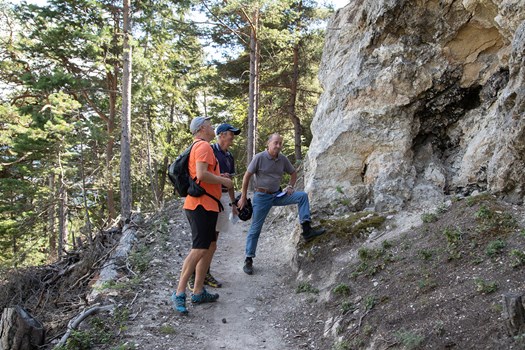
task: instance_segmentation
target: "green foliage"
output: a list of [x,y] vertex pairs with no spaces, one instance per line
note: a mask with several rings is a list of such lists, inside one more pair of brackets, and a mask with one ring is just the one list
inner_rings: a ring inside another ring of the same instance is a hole
[[353,348],[349,342],[344,340],[342,340],[334,343],[332,347],[332,350],[350,350]]
[[115,347],[111,348],[111,350],[132,350],[136,349],[135,345],[134,344],[130,344],[126,343],[125,344],[119,345]]
[[360,212],[358,213],[354,213],[345,217],[340,219],[326,220],[322,219],[321,222],[327,229],[332,234],[338,237],[348,240],[370,232],[374,229],[381,227],[386,219],[382,216],[371,212]]
[[475,217],[479,219],[490,219],[493,215],[493,214],[486,206],[482,205],[481,205],[478,210],[475,214]]
[[[0,266],[18,266],[45,263],[58,249],[48,243],[57,237],[58,207],[62,197],[70,210],[66,219],[71,235],[86,241],[118,215],[119,201],[119,116],[121,108],[122,33],[119,16],[114,15],[114,4],[106,2],[56,0],[39,7],[22,2],[15,6],[6,4],[1,24],[8,23],[13,30],[8,40],[0,40],[0,49],[4,54],[0,66],[0,85],[8,87],[0,98],[0,157]],[[199,114],[212,115],[214,123],[229,122],[243,128],[243,134],[238,136],[232,149],[239,174],[247,167],[245,153],[248,68],[248,46],[245,38],[250,28],[237,11],[256,4],[237,1],[227,2],[212,1],[208,5],[215,18],[240,30],[236,33],[224,31],[224,26],[200,28],[185,19],[192,5],[190,1],[143,3],[133,8],[133,64],[132,155],[131,166],[133,207],[146,211],[159,209],[166,198],[172,198],[171,189],[166,186],[166,165],[189,144],[192,138],[188,130],[188,120]],[[263,150],[266,136],[274,132],[281,132],[287,140],[294,140],[292,119],[297,116],[303,131],[298,146],[291,141],[285,143],[283,151],[294,162],[296,148],[305,153],[312,137],[309,127],[321,90],[317,77],[324,39],[323,24],[331,11],[315,2],[280,1],[261,5],[261,18],[258,36],[261,50],[260,100],[257,150]],[[204,62],[203,36],[219,48],[227,48],[222,62]],[[136,256],[136,269],[146,268],[144,260]],[[290,65],[298,53],[298,66]],[[296,101],[292,112],[289,107],[292,100]],[[235,183],[240,188],[240,176]]]
[[[129,311],[124,308],[116,308],[112,317],[107,317],[103,318],[97,317],[88,320],[89,326],[87,329],[81,331],[77,330],[73,330],[65,345],[55,349],[59,350],[88,350],[102,347],[107,348],[115,340],[117,335],[123,330],[125,329],[125,323],[129,317]],[[114,349],[132,349],[132,347],[122,345]]]
[[394,261],[394,257],[392,252],[388,251],[391,245],[387,244],[379,248],[371,248],[361,247],[358,251],[358,256],[361,261],[357,266],[352,275],[354,277],[363,274],[366,276],[372,276],[380,271],[385,269],[388,264]]
[[469,207],[471,207],[479,203],[484,202],[490,201],[493,197],[488,193],[484,193],[476,196],[471,196],[467,198],[467,202],[466,202]]
[[121,281],[117,281],[111,280],[103,282],[99,288],[101,290],[105,290],[109,289],[116,290],[128,290],[130,287],[138,285],[140,282],[140,275],[139,277],[138,275],[128,280]]
[[345,296],[351,295],[350,294],[350,290],[349,286],[343,283],[341,283],[334,288],[333,291],[336,295]]
[[417,255],[423,259],[423,260],[427,261],[431,259],[433,255],[433,250],[431,249],[422,249],[418,251]]
[[343,314],[346,314],[347,312],[356,310],[356,306],[352,303],[348,301],[343,301],[341,304],[341,310]]
[[437,287],[437,282],[427,274],[421,279],[417,282],[418,285],[418,289],[423,292],[429,291],[435,289],[433,288]]
[[395,331],[395,336],[405,349],[414,349],[420,346],[424,340],[424,337],[418,333],[413,331],[404,330],[400,330],[396,332]]
[[489,257],[493,257],[497,255],[501,254],[506,245],[505,241],[504,241],[500,239],[489,242],[486,249],[486,253]]
[[480,205],[479,209],[475,213],[475,217],[480,223],[478,230],[482,233],[494,235],[502,235],[507,234],[515,230],[517,226],[517,222],[510,213],[505,213],[498,210],[491,210],[488,206],[484,205]]
[[517,335],[513,337],[513,338],[517,345],[520,345],[525,346],[525,333],[524,333]]
[[305,281],[303,281],[297,286],[296,291],[297,294],[302,293],[307,293],[318,294],[319,292],[319,290],[311,285],[309,282]]
[[475,281],[476,288],[477,292],[484,294],[489,294],[497,291],[498,290],[498,286],[497,282],[493,282],[485,281],[484,279],[480,278],[476,278]]
[[168,335],[173,335],[177,333],[176,329],[171,325],[167,324],[164,324],[160,327],[159,331],[161,334]]
[[513,260],[512,266],[515,268],[520,267],[525,265],[525,252],[515,249],[514,249],[510,252],[510,256],[514,259]]
[[429,223],[436,222],[438,219],[437,215],[434,213],[425,213],[421,215],[421,218],[424,223]]
[[377,301],[375,297],[373,296],[367,296],[364,301],[365,309],[365,310],[369,310],[373,309],[373,308],[377,303]]
[[462,238],[462,233],[460,229],[456,228],[453,229],[448,227],[443,230],[443,235],[445,236],[447,243],[447,251],[449,255],[449,259],[458,259],[461,257],[461,253],[459,249],[459,244]]
[[138,273],[142,273],[146,271],[149,267],[149,263],[151,259],[151,254],[149,250],[145,247],[141,247],[141,248],[133,250],[129,256],[130,261],[134,271]]

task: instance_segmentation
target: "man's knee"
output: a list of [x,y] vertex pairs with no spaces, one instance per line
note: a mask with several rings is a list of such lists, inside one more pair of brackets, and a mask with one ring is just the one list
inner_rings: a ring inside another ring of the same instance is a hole
[[190,252],[190,256],[194,259],[198,261],[199,260],[203,257],[205,256],[209,249],[199,248],[192,248]]

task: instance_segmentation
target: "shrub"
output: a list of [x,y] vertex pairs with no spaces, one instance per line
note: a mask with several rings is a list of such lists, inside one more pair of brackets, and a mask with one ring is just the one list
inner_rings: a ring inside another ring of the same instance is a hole
[[396,337],[403,346],[407,349],[414,349],[418,347],[423,342],[424,338],[424,337],[416,332],[403,330],[400,330],[395,333]]
[[434,213],[425,213],[421,215],[421,218],[424,223],[429,223],[436,222],[438,219],[437,215]]
[[346,296],[350,295],[350,290],[349,286],[343,283],[338,285],[333,289],[333,292],[338,295]]
[[319,293],[319,290],[312,286],[309,282],[303,281],[297,286],[296,291],[297,294],[302,293],[311,293],[315,294]]
[[483,294],[489,294],[494,292],[498,290],[498,286],[496,282],[489,282],[484,280],[480,278],[476,278],[475,280],[476,288],[477,291]]

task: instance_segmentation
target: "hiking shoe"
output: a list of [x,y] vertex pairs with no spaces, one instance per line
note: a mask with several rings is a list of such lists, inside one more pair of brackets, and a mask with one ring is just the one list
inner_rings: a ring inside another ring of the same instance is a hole
[[210,272],[208,272],[205,277],[204,284],[211,287],[216,288],[221,288],[222,286],[222,284],[213,277]]
[[189,313],[188,312],[188,311],[185,304],[186,300],[186,294],[182,293],[178,295],[177,295],[175,291],[172,295],[171,299],[173,303],[173,308],[180,313],[184,315]]
[[195,278],[195,274],[192,274],[188,280],[187,284],[187,288],[192,292],[194,291]]
[[192,294],[191,300],[193,304],[194,303],[198,304],[203,303],[214,302],[219,298],[219,294],[209,293],[203,287],[203,291],[199,294]]
[[251,257],[247,257],[245,260],[245,263],[243,267],[243,270],[246,274],[251,275],[253,274],[253,260]]
[[312,240],[316,237],[321,235],[325,233],[327,231],[323,228],[317,229],[309,228],[307,231],[302,233],[302,236],[306,242],[308,242]]

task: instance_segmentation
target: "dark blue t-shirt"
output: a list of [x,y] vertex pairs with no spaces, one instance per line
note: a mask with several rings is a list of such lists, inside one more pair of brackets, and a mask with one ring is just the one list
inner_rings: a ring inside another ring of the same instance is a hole
[[[234,159],[232,154],[228,151],[224,152],[220,147],[218,143],[212,144],[212,148],[217,159],[219,164],[220,172],[221,173],[225,173],[234,174],[235,172]],[[223,187],[223,191],[227,188]]]

